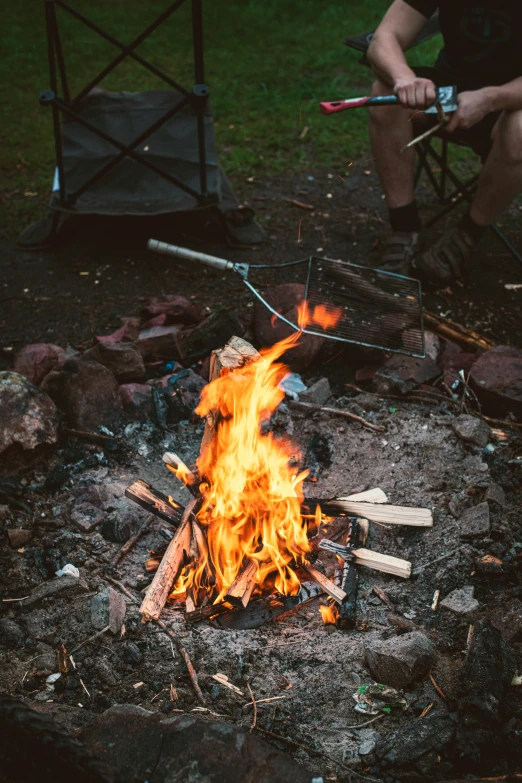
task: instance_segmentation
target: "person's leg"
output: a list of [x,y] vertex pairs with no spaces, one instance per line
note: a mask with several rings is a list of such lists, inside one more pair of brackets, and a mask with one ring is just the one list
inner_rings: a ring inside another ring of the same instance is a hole
[[[456,278],[460,278],[471,265],[476,245],[487,228],[509,204],[518,193],[522,193],[522,110],[508,112],[503,112],[491,131],[491,148],[481,171],[477,191],[468,211],[458,225],[446,232],[434,246],[416,258],[413,264],[418,273],[427,281],[437,285],[446,285]],[[481,129],[477,127],[470,129],[476,135]]]
[[469,211],[469,216],[477,225],[488,227],[522,190],[522,110],[507,112],[503,112],[493,129],[492,136],[493,145],[481,171],[477,190]]
[[[411,149],[401,152],[404,147],[413,137],[412,111],[401,107],[402,106],[369,106],[369,123],[372,154],[385,197],[388,208],[393,209],[403,207],[414,202],[414,182],[415,150]],[[372,86],[371,95],[392,95],[391,87],[378,79]]]

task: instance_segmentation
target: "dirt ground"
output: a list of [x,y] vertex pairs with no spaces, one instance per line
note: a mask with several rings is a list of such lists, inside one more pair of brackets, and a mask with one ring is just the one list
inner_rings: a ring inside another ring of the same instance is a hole
[[[498,617],[507,602],[521,595],[519,560],[522,547],[520,440],[513,430],[488,453],[456,438],[447,407],[385,401],[365,394],[347,400],[345,384],[353,380],[355,365],[336,355],[304,375],[307,383],[328,375],[336,400],[385,428],[382,434],[327,414],[292,411],[282,425],[305,453],[312,436],[323,436],[330,446],[331,464],[323,463],[316,483],[307,482],[307,496],[332,497],[381,486],[392,504],[430,508],[434,514],[434,528],[419,529],[371,524],[368,548],[412,561],[414,577],[407,581],[361,568],[357,630],[333,632],[322,624],[317,598],[291,615],[252,631],[224,630],[208,624],[188,627],[179,608],[168,607],[162,615],[192,656],[212,716],[250,726],[252,717],[247,681],[257,700],[284,697],[258,705],[258,725],[323,753],[321,758],[291,747],[284,748],[313,773],[328,780],[350,780],[347,768],[377,774],[371,754],[377,742],[428,708],[445,712],[454,709],[456,673],[464,661],[469,620],[431,607],[435,590],[443,597],[456,588],[473,583],[479,606],[476,619]],[[4,512],[6,524],[33,530],[33,540],[19,551],[3,546],[0,556],[4,596],[22,598],[66,563],[76,565],[85,584],[71,593],[59,593],[26,607],[19,601],[4,603],[3,616],[22,630],[12,646],[0,647],[0,689],[26,697],[40,709],[52,710],[75,730],[114,704],[128,703],[169,714],[199,708],[184,665],[168,638],[153,624],[142,625],[136,607],[128,602],[123,638],[109,633],[83,644],[93,633],[89,607],[93,596],[108,585],[104,577],[112,572],[138,599],[152,577],[143,568],[151,552],[165,549],[167,525],[158,520],[114,572],[108,565],[121,546],[96,532],[83,534],[70,523],[70,515],[81,496],[97,487],[107,498],[104,507],[117,526],[126,522],[134,533],[147,514],[121,495],[139,477],[185,504],[189,495],[165,469],[160,456],[170,449],[192,464],[198,453],[203,427],[196,418],[163,430],[151,422],[130,422],[110,450],[69,439],[53,455],[46,454],[15,479],[15,511]],[[115,222],[91,219],[73,229],[72,240],[54,253],[21,253],[4,246],[1,279],[2,369],[9,366],[14,352],[27,343],[44,341],[77,348],[91,345],[94,337],[117,329],[120,317],[136,314],[144,297],[181,293],[212,309],[234,304],[247,320],[251,301],[240,280],[150,255],[143,247],[149,234],[250,263],[277,263],[315,252],[360,263],[374,263],[385,221],[375,175],[358,171],[344,181],[325,172],[293,180],[243,182],[237,187],[244,204],[253,206],[267,233],[267,241],[254,250],[227,249],[202,221]],[[390,637],[389,608],[371,591],[375,585],[385,592],[394,611],[413,629],[421,629],[436,645],[439,659],[431,675],[446,698],[442,699],[429,677],[404,694],[409,708],[360,727],[368,718],[356,713],[353,695],[359,685],[373,680],[365,663],[364,646],[370,639]],[[505,290],[505,284],[522,282],[522,269],[492,234],[487,236],[470,283],[424,296],[427,307],[503,343],[522,345],[521,290]],[[458,518],[464,509],[481,501],[492,481],[504,488],[507,505],[493,510],[490,539],[471,545],[460,540]],[[56,670],[55,649],[62,642],[73,655],[77,669],[46,690],[45,677]],[[489,552],[505,560],[503,574],[492,576],[476,569],[476,557]],[[522,247],[520,211],[515,205],[502,223],[513,244]],[[480,773],[502,774],[511,770],[494,753]],[[241,697],[210,679],[219,671],[244,692]],[[313,213],[291,205],[282,196],[313,204]],[[522,713],[521,688],[514,688],[514,715]],[[333,555],[320,555],[328,573],[332,573]],[[427,193],[423,193],[424,215],[429,213]],[[521,650],[516,646],[518,672],[522,666]],[[49,475],[62,476],[53,488]]]

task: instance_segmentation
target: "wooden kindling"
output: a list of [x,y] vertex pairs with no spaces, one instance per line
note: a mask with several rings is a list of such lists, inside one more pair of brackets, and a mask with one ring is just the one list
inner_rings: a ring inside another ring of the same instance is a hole
[[190,550],[192,534],[191,515],[198,501],[195,497],[187,506],[184,511],[178,528],[169,544],[158,569],[142,603],[139,611],[142,616],[143,621],[154,620],[158,619],[170,592],[183,566],[185,557]]
[[172,452],[165,452],[162,457],[163,462],[176,473],[180,479],[194,496],[198,495],[199,476],[186,465],[184,461]]
[[253,590],[255,586],[258,570],[258,565],[257,561],[249,559],[239,572],[233,583],[227,591],[226,595],[224,600],[232,604],[237,607],[246,607],[250,599]]
[[421,527],[433,527],[433,515],[429,509],[397,506],[382,503],[353,501],[347,498],[337,498],[330,500],[305,499],[305,504],[313,509],[315,505],[319,505],[323,513],[329,516],[339,516],[339,511],[347,514],[382,523]]
[[183,507],[179,506],[175,507],[169,500],[167,496],[152,487],[152,486],[141,480],[138,480],[125,490],[125,495],[134,502],[153,514],[176,526],[179,524],[183,513]]
[[336,585],[332,581],[316,568],[312,565],[306,562],[303,567],[310,577],[314,581],[332,598],[338,603],[341,604],[346,599],[347,595],[345,591]]

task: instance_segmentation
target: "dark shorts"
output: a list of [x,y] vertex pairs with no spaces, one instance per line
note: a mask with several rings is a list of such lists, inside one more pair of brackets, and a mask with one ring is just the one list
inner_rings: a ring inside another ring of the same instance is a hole
[[[492,131],[501,113],[497,111],[487,114],[480,122],[468,129],[459,129],[450,134],[450,138],[471,148],[484,161],[490,152],[492,145]],[[414,68],[416,75],[432,80],[438,86],[457,85],[457,92],[479,89],[480,85],[470,83],[468,79],[459,77],[455,72],[437,67],[422,66]]]

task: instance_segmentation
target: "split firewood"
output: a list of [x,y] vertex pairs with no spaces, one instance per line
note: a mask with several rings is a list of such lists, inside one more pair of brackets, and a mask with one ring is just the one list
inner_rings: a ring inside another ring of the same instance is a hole
[[151,513],[176,526],[179,524],[184,510],[182,506],[170,502],[168,497],[142,480],[138,480],[125,490],[125,495],[134,502],[144,508]]
[[470,351],[485,350],[495,347],[495,343],[491,340],[457,323],[444,319],[440,316],[424,311],[424,322],[425,326],[441,336],[446,338],[464,348]]
[[308,574],[323,590],[325,592],[338,603],[341,604],[346,599],[347,595],[345,591],[336,585],[316,568],[308,563],[304,563],[303,568]]
[[331,500],[305,499],[304,503],[307,508],[315,508],[318,504],[325,515],[334,517],[339,516],[339,512],[343,512],[349,515],[357,516],[377,522],[420,527],[433,527],[433,513],[428,509],[396,506],[385,504],[362,502],[345,499],[337,498]]
[[[358,582],[358,571],[355,563],[348,560],[344,562],[342,571],[340,588],[346,592],[346,599],[340,604],[336,621],[336,627],[343,629],[349,629],[355,627],[356,617]],[[367,539],[369,528],[369,524],[367,520],[360,519],[350,522],[347,544],[351,547],[363,547]]]
[[344,546],[325,539],[318,544],[319,549],[324,549],[338,555],[344,559],[348,559],[353,558],[355,564],[364,566],[386,573],[408,579],[411,575],[411,570],[412,566],[410,562],[400,558],[375,552],[364,548],[353,549],[348,546]]
[[251,595],[256,583],[258,568],[258,563],[254,560],[250,560],[243,566],[235,580],[228,590],[224,600],[232,604],[237,607],[246,607],[250,599]]
[[374,488],[365,491],[350,495],[346,497],[340,497],[336,500],[363,502],[382,504],[386,504],[389,502],[387,496],[381,488]]
[[199,491],[199,476],[193,471],[173,452],[165,452],[162,457],[162,459],[169,469],[173,469],[177,476],[187,487],[193,496],[197,496]]
[[186,591],[185,606],[185,610],[187,613],[195,610],[196,606],[195,606],[193,589],[188,587]]
[[158,619],[167,600],[170,591],[184,564],[184,559],[190,548],[192,532],[191,515],[198,500],[194,498],[185,509],[179,525],[164,555],[139,611],[142,616],[143,621],[154,620]]
[[[223,348],[212,351],[210,362],[209,381],[213,381],[223,374],[228,374],[243,367],[252,361],[259,358],[260,354],[251,344],[239,337],[233,336]],[[206,418],[205,428],[200,449],[200,459],[204,455],[211,446],[212,441],[218,422],[218,411],[211,411]]]

